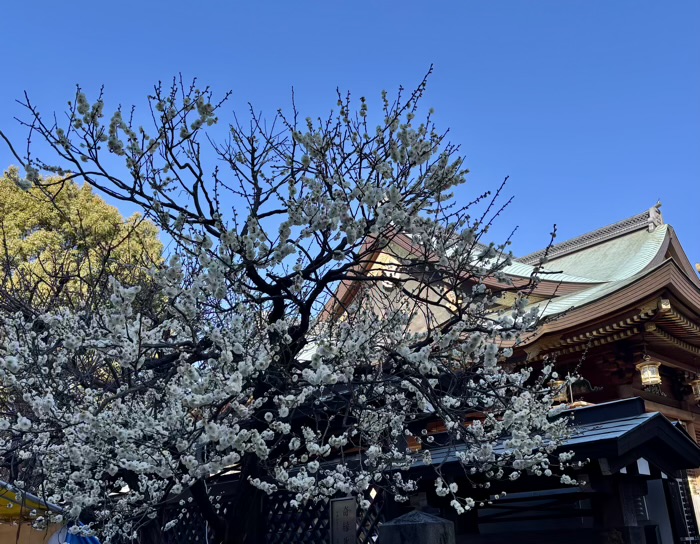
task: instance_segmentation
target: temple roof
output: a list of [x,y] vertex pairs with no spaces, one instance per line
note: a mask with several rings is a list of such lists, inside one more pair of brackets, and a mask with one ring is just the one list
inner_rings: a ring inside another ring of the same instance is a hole
[[[665,224],[658,203],[646,211],[624,220],[520,258],[513,259],[502,270],[511,280],[510,285],[495,278],[487,278],[483,281],[494,293],[504,291],[502,311],[513,301],[509,291],[532,288],[530,300],[543,320],[537,330],[519,341],[529,359],[546,357],[550,354],[568,354],[635,336],[645,336],[650,349],[655,348],[668,352],[673,365],[696,373],[700,369],[700,278],[685,254],[671,225]],[[340,288],[338,298],[344,303],[333,305],[341,311],[348,306],[354,292],[352,282],[346,282]],[[393,241],[404,254],[410,255],[413,248],[410,236],[397,235]],[[531,280],[537,270],[540,281],[533,286]]]
[[527,268],[533,267],[544,259],[542,283],[579,283],[575,289],[560,289],[560,293],[536,303],[542,317],[552,316],[581,307],[607,296],[628,286],[651,273],[669,259],[674,260],[687,277],[700,288],[700,283],[677,240],[672,228],[664,223],[658,204],[645,212],[625,220],[553,246],[548,251],[542,250],[516,260],[513,266],[505,270],[512,276],[521,277]]
[[[685,254],[672,227],[664,222],[657,204],[646,212],[590,233],[550,247],[548,251],[540,251],[517,260],[520,267],[534,267],[540,263],[545,273],[533,293],[531,308],[536,308],[543,321],[537,330],[522,342],[529,360],[579,353],[593,346],[600,346],[634,337],[644,337],[647,346],[658,358],[665,354],[664,364],[697,373],[700,367],[700,278]],[[515,281],[521,274],[510,274]],[[577,278],[576,282],[569,282],[569,278]]]
[[667,225],[661,225],[650,232],[643,230],[634,231],[622,236],[557,257],[551,258],[547,264],[547,269],[565,270],[570,274],[604,282],[624,280],[640,272],[650,264],[662,248],[667,234]]
[[544,249],[522,257],[516,260],[526,264],[535,265],[547,254],[549,260],[561,257],[624,235],[641,230],[653,231],[658,226],[663,225],[663,220],[660,210],[661,205],[659,201],[655,206],[644,212],[627,219],[555,245],[548,250]]

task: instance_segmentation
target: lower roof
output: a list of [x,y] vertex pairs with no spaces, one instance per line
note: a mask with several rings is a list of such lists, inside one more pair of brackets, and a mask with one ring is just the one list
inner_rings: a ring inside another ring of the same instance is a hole
[[[671,473],[677,470],[700,467],[700,448],[684,430],[657,412],[645,412],[644,401],[639,398],[632,398],[562,412],[562,417],[571,416],[573,423],[572,435],[558,450],[574,452],[576,460],[604,461],[607,471],[618,472],[639,459],[644,459],[662,472]],[[463,445],[451,445],[431,450],[432,465],[459,463],[457,454],[467,448]],[[495,453],[506,453],[502,443],[494,449]]]

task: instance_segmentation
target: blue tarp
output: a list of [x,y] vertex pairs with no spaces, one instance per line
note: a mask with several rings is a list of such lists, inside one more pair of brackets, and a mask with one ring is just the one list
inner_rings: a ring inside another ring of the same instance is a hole
[[66,540],[66,544],[100,544],[99,540],[95,537],[84,537],[82,536],[69,534]]
[[99,540],[95,537],[86,537],[69,533],[66,527],[54,534],[48,544],[100,544]]

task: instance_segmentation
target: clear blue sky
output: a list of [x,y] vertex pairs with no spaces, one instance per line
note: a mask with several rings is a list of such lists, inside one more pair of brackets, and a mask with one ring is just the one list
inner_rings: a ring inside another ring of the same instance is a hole
[[[355,96],[378,96],[380,90],[415,85],[432,62],[436,66],[424,105],[436,107],[438,126],[451,129],[451,141],[460,144],[472,173],[464,198],[499,183],[504,176],[511,175],[509,190],[517,199],[494,236],[520,225],[514,248],[517,255],[545,246],[552,222],[559,225],[560,241],[642,212],[661,198],[665,220],[674,226],[692,262],[700,262],[700,0],[613,0],[411,1],[200,1],[123,0],[119,2],[9,0],[3,3],[1,44],[3,77],[0,86],[0,127],[17,141],[25,136],[11,119],[22,112],[13,101],[26,90],[45,111],[62,110],[78,82],[91,93],[104,83],[109,101],[142,105],[157,79],[168,80],[179,71],[187,78],[195,76],[218,91],[233,89],[233,108],[243,108],[248,101],[271,114],[280,106],[288,106],[292,85],[303,115],[325,113],[335,104],[335,87],[352,90]],[[13,162],[6,148],[0,145],[0,169]]]

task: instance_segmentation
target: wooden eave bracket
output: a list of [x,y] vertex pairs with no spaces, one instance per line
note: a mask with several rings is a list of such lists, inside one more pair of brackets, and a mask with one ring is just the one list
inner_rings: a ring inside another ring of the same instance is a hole
[[529,360],[541,360],[545,355],[556,356],[580,352],[590,347],[596,347],[631,337],[641,332],[641,324],[646,324],[657,315],[671,310],[669,300],[661,298],[657,298],[638,308],[636,313],[612,323],[568,337],[561,336],[556,339],[550,339],[542,343],[536,343],[529,349],[525,349]]
[[700,356],[700,348],[677,338],[660,328],[659,328],[656,323],[649,322],[651,323],[646,323],[644,329],[646,333],[691,354],[696,356]]

